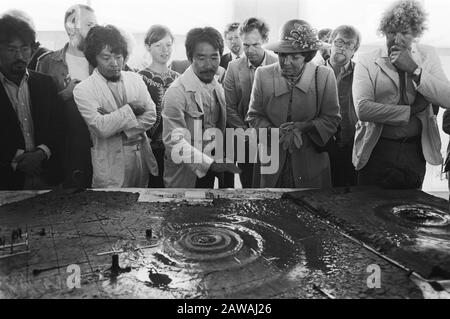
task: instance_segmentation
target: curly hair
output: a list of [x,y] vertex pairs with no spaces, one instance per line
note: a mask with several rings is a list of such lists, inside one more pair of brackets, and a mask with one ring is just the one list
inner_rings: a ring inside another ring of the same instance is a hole
[[244,21],[240,27],[239,33],[242,35],[246,33],[252,32],[254,30],[258,30],[261,35],[261,36],[264,41],[268,41],[269,31],[270,31],[269,27],[267,23],[261,19],[260,19],[253,17]]
[[6,44],[12,41],[16,38],[20,39],[22,41],[26,44],[31,46],[35,49],[36,43],[36,34],[34,30],[29,23],[22,19],[17,17],[12,16],[7,14],[0,18],[0,43]]
[[414,37],[420,37],[427,28],[426,24],[427,14],[421,4],[414,0],[402,0],[393,4],[390,8],[386,10],[382,16],[378,30],[381,34],[385,35],[390,30],[399,30],[399,31],[411,28]]
[[186,54],[190,62],[193,60],[193,56],[196,45],[203,42],[209,43],[213,48],[219,51],[220,56],[222,56],[224,49],[224,41],[221,33],[217,30],[211,27],[207,27],[203,28],[197,28],[191,29],[188,33],[186,37],[185,45],[186,49]]
[[93,67],[97,67],[97,62],[96,57],[104,48],[109,47],[113,53],[118,54],[122,54],[126,62],[128,55],[128,46],[127,42],[125,38],[119,30],[115,27],[111,25],[106,26],[95,26],[91,28],[87,35],[86,40],[84,51],[86,58]]

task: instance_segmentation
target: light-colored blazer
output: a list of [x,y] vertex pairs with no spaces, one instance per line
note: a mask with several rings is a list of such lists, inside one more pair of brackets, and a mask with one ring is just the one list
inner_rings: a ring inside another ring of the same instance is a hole
[[[251,92],[253,83],[248,65],[248,58],[244,56],[229,63],[224,83],[223,84],[227,109],[227,122],[229,127],[236,128],[247,128],[248,125],[245,122],[245,118],[247,114],[250,101]],[[266,50],[266,65],[270,65],[278,62],[278,57],[273,55]]]
[[[171,86],[167,91],[164,98],[162,115],[163,123],[163,141],[165,145],[165,159],[164,182],[166,187],[171,188],[195,188],[196,180],[205,176],[214,160],[197,148],[193,145],[203,145],[203,131],[200,127],[200,134],[194,134],[194,122],[199,120],[203,121],[204,111],[200,90],[201,89],[199,80],[190,66]],[[220,109],[220,113],[217,127],[224,135],[226,124],[226,111],[224,94],[222,86],[215,80],[213,80],[214,89]],[[182,157],[183,163],[175,163],[171,155],[172,149],[176,146],[184,150]]]
[[[381,135],[384,124],[402,126],[408,124],[410,117],[410,105],[396,105],[400,99],[399,75],[395,68],[390,62],[386,48],[381,48],[377,50],[360,56],[355,68],[353,83],[353,94],[356,111],[359,121],[356,126],[356,130],[353,154],[353,164],[357,170],[362,169],[367,163]],[[442,163],[441,142],[437,124],[436,117],[433,113],[431,103],[438,105],[445,108],[450,108],[450,84],[443,71],[438,55],[432,47],[423,45],[413,45],[412,54],[414,60],[422,69],[420,84],[417,88],[417,92],[421,93],[430,103],[430,107],[417,115],[422,124],[422,132],[421,137],[423,154],[427,162],[433,165],[438,165]],[[414,101],[415,95],[409,94],[408,101]]]
[[[156,120],[156,108],[140,75],[133,72],[122,72],[122,77],[125,87],[127,103],[137,101],[144,103],[146,111],[143,115],[136,117],[128,104],[118,107],[113,95],[107,84],[107,80],[95,69],[91,76],[75,87],[74,92],[74,98],[79,110],[89,129],[93,145],[91,150],[93,170],[93,188],[101,188],[122,187],[124,179],[125,168],[124,163],[124,153],[122,132],[128,137],[142,136],[143,140],[142,147],[142,154],[150,172],[157,174],[157,166],[145,132],[152,127]],[[111,113],[103,116],[97,111],[100,106]]]
[[[331,187],[329,158],[326,152],[318,153],[312,143],[313,140],[317,145],[324,146],[335,133],[341,119],[340,114],[336,81],[333,71],[326,67],[320,66],[318,72],[319,112],[316,106],[315,70],[316,65],[312,63],[307,63],[302,77],[293,90],[291,122],[307,122],[312,121],[317,131],[303,134],[303,146],[292,153],[293,173],[295,177],[295,187],[299,188],[306,187],[316,188]],[[268,66],[257,68],[247,118],[250,126],[257,129],[271,127],[278,128],[282,124],[287,122],[291,92],[286,79],[281,76],[281,66],[277,63]],[[280,176],[287,154],[280,146],[279,157],[280,165],[278,171],[274,174],[261,175],[261,187],[266,188],[275,187]]]

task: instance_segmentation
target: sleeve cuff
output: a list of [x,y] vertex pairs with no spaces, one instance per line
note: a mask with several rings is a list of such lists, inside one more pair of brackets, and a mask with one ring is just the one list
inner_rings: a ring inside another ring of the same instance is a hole
[[210,167],[214,161],[215,160],[209,157],[210,156],[203,155],[203,161],[200,165],[199,163],[197,167],[195,170],[195,173],[199,179],[205,177]]
[[11,163],[11,166],[14,172],[16,171],[17,167],[18,163],[17,165],[16,158],[19,156],[25,153],[25,151],[21,149],[18,149],[16,152],[16,153]]
[[47,160],[49,160],[51,156],[51,152],[49,148],[46,145],[42,144],[37,147],[38,148],[40,149],[43,150],[47,157]]

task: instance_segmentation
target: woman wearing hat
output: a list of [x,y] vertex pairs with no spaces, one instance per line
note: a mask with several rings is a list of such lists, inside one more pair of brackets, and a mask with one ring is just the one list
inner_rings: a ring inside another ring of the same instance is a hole
[[311,62],[320,47],[320,43],[315,32],[306,21],[299,20],[290,20],[283,27],[280,41],[266,48],[277,53],[279,58],[279,63],[259,68],[256,73],[247,120],[251,126],[257,129],[262,128],[279,129],[280,138],[279,157],[279,169],[273,174],[261,176],[261,188],[318,188],[331,187],[329,155],[324,150],[325,145],[336,132],[340,119],[339,104],[335,77],[332,70],[325,67],[319,67]]

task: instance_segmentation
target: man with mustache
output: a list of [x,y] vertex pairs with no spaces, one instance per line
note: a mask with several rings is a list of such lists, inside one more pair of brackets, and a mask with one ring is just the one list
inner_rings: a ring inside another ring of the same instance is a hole
[[[263,46],[268,40],[269,28],[266,22],[261,19],[255,18],[250,18],[243,22],[239,30],[239,34],[242,40],[246,55],[235,61],[232,61],[229,65],[223,86],[224,86],[227,109],[227,122],[229,126],[236,129],[241,128],[245,131],[250,127],[245,120],[249,106],[251,93],[256,69],[261,66],[273,64],[278,62],[278,58],[264,49]],[[240,179],[243,188],[259,187],[259,176],[255,176],[255,183],[253,183],[255,166],[249,159],[249,144],[247,140],[245,150],[240,150],[234,153],[237,155],[239,151],[245,152],[245,163],[237,163],[241,170]]]
[[57,51],[47,53],[38,58],[37,71],[50,75],[56,84],[59,95],[64,102],[63,109],[65,117],[66,127],[67,135],[66,133],[64,164],[65,180],[64,185],[67,187],[91,187],[92,177],[92,171],[90,149],[92,145],[88,129],[77,108],[73,98],[73,91],[75,86],[82,81],[89,77],[93,70],[85,56],[83,51],[87,34],[92,27],[97,24],[97,20],[94,10],[88,6],[79,4],[71,7],[66,11],[64,19],[64,25],[70,41],[61,49]]
[[417,44],[417,39],[425,32],[426,14],[421,4],[417,1],[403,0],[395,3],[382,17],[379,29],[386,39],[386,46],[375,51],[360,56],[354,72],[353,87],[353,95],[358,119],[353,154],[353,163],[358,173],[358,185],[376,185],[386,188],[396,188],[421,189],[424,178],[427,162],[432,165],[440,165],[442,161],[440,136],[435,115],[433,114],[432,103],[450,109],[450,83],[446,77],[435,49],[429,46]]
[[55,85],[50,77],[27,69],[28,64],[36,47],[36,35],[30,24],[19,18],[7,15],[0,18],[0,160],[0,190],[47,189],[58,184],[61,180],[60,159],[60,140],[62,136],[61,120],[58,115],[60,106]]
[[[225,172],[238,173],[239,169],[232,163],[218,163],[210,156],[204,153],[204,147],[212,142],[212,138],[203,137],[204,130],[213,129],[220,130],[225,137],[225,132],[227,116],[223,88],[215,78],[224,48],[224,42],[220,33],[215,28],[207,27],[193,29],[188,32],[185,43],[187,55],[191,65],[171,86],[167,91],[163,103],[163,139],[166,150],[164,180],[166,188],[213,188],[216,176]],[[179,154],[178,150],[182,150]]]
[[122,70],[129,54],[127,41],[119,30],[112,25],[106,26],[94,26],[88,33],[84,50],[85,55],[91,65],[95,68],[91,76],[76,86],[73,93],[78,108],[89,129],[93,145],[92,150],[93,188],[142,188],[148,186],[149,173],[158,174],[156,161],[151,149],[146,133],[156,121],[156,107],[141,76],[136,73]]

